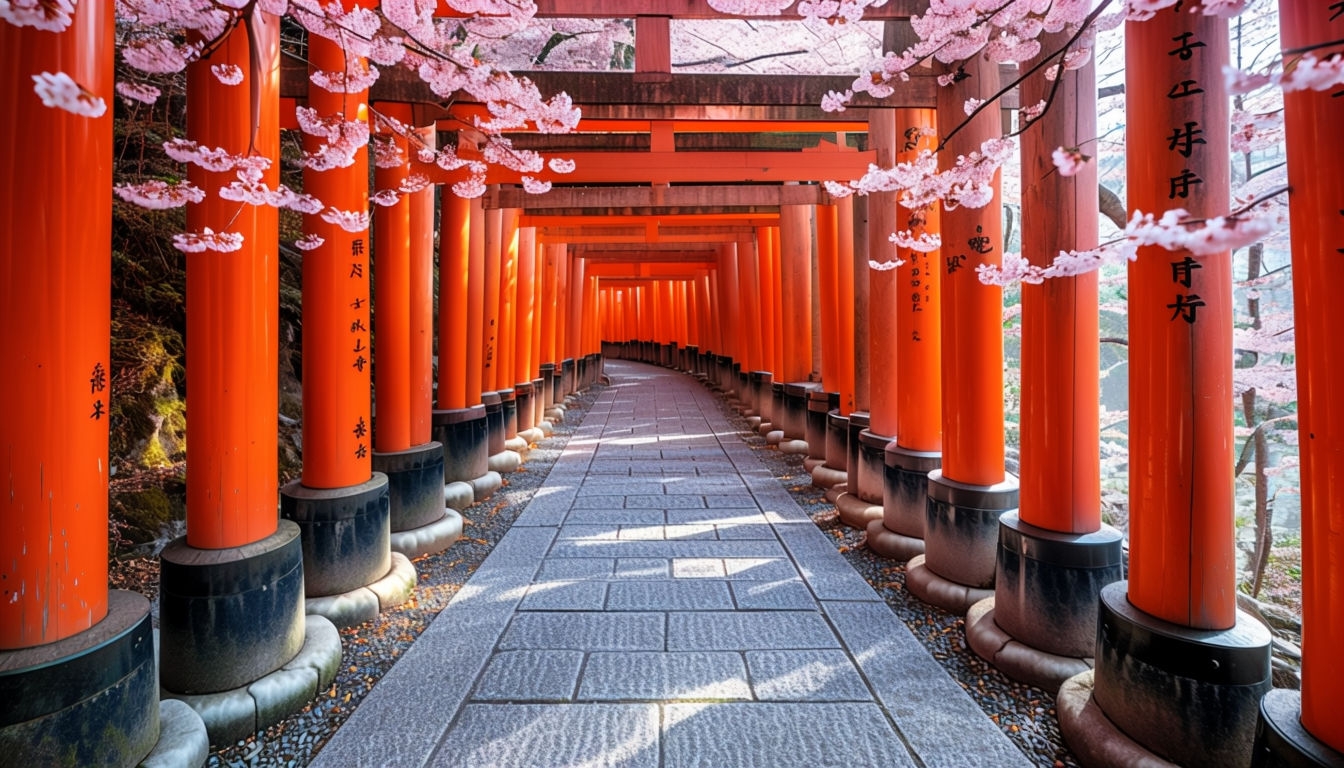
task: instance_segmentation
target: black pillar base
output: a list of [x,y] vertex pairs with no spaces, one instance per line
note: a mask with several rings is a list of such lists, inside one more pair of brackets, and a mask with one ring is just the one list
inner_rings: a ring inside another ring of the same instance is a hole
[[541,410],[543,414],[555,405],[556,378],[558,373],[556,363],[543,363],[539,368],[541,375],[540,379],[542,383],[538,390],[541,398]]
[[135,766],[150,753],[159,739],[159,705],[149,601],[137,593],[115,590],[109,592],[107,616],[89,629],[59,641],[31,648],[0,652],[0,766]]
[[[443,445],[444,469],[442,480],[444,485],[467,484],[472,488],[471,499],[464,505],[449,504],[460,511],[471,503],[485,499],[499,487],[481,483],[489,475],[489,424],[487,410],[483,404],[463,409],[437,410],[432,413],[433,437]],[[444,494],[446,500],[459,496],[466,497],[465,493],[451,493],[445,489]]]
[[839,394],[835,392],[827,392],[819,386],[807,392],[806,403],[804,438],[808,446],[808,455],[805,461],[805,467],[809,473],[816,467],[825,462],[827,445],[827,416],[830,411],[838,407]]
[[504,429],[504,435],[507,447],[508,441],[513,440],[517,437],[518,427],[518,406],[514,389],[502,389],[494,393],[500,398]]
[[1253,751],[1252,768],[1344,768],[1344,755],[1312,736],[1300,723],[1301,709],[1301,692],[1284,689],[1275,689],[1266,694],[1261,701]]
[[764,420],[765,412],[768,408],[768,403],[771,389],[772,373],[765,371],[751,371],[747,373],[748,383],[745,388],[746,392],[745,401],[748,405],[748,409],[744,412],[745,417],[755,416]]
[[495,455],[504,451],[506,438],[503,405],[500,396],[495,392],[483,392],[482,397],[482,403],[485,409],[487,417],[487,457]]
[[909,560],[925,552],[924,538],[926,509],[928,502],[928,474],[941,467],[941,453],[910,450],[891,441],[884,450],[882,519],[869,525],[867,541],[870,549],[881,556],[899,560]]
[[169,543],[161,555],[160,598],[160,685],[170,692],[192,695],[213,693],[234,689],[257,680],[290,662],[303,646],[305,629],[303,552],[300,526],[288,520],[279,520],[276,532],[257,542],[239,547],[214,550],[190,548],[184,536]]
[[836,485],[847,481],[848,452],[848,433],[849,417],[840,415],[838,409],[833,409],[826,414],[825,458],[824,463],[811,471],[813,486],[829,489]]
[[[1250,764],[1260,700],[1271,688],[1271,634],[1262,624],[1239,610],[1234,627],[1222,631],[1198,630],[1174,624],[1138,610],[1127,600],[1127,581],[1109,583],[1101,592],[1093,697],[1101,712],[1125,735],[1160,757],[1190,768],[1217,768]],[[1071,748],[1079,734],[1063,731]]]
[[776,444],[782,440],[785,415],[785,383],[772,380],[769,385],[768,404],[762,414],[762,421],[757,433],[767,438],[767,443]]
[[907,589],[919,599],[954,613],[965,614],[973,604],[992,595],[995,575],[999,517],[1005,512],[1015,510],[1018,504],[1018,483],[1014,476],[1008,475],[1002,482],[989,486],[970,485],[945,478],[940,470],[933,470],[928,477],[928,496],[925,521],[925,554],[912,558],[907,565]]
[[845,494],[837,496],[835,503],[841,522],[855,528],[866,529],[872,520],[882,519],[883,511],[883,498],[882,494],[884,457],[885,448],[895,437],[875,434],[866,428],[857,433],[858,445],[856,466],[851,468]]
[[281,516],[298,524],[302,547],[305,596],[313,597],[342,594],[378,581],[388,574],[391,564],[389,507],[390,501],[388,477],[374,472],[369,480],[358,485],[332,489],[315,489],[304,486],[297,480],[281,489]]
[[534,389],[530,381],[516,384],[513,391],[516,413],[516,433],[529,432],[535,425],[535,410],[533,404]]
[[811,382],[791,382],[784,385],[782,437],[780,447],[782,452],[793,454],[807,454],[808,446],[806,442],[807,426],[808,398],[810,391],[820,389],[820,384]]
[[556,394],[556,403],[563,403],[565,397],[577,391],[577,384],[575,376],[576,370],[576,362],[574,358],[566,358],[561,363],[561,367],[560,388]]
[[381,473],[387,477],[389,497],[389,526],[392,533],[423,527],[439,520],[444,515],[444,446],[438,442],[430,442],[404,451],[382,453],[375,451],[372,455],[372,466],[375,473]]
[[870,424],[870,413],[866,411],[854,411],[849,414],[846,456],[846,479],[844,483],[845,491],[857,494],[860,460],[859,456],[860,448],[859,436],[862,432],[867,430]]

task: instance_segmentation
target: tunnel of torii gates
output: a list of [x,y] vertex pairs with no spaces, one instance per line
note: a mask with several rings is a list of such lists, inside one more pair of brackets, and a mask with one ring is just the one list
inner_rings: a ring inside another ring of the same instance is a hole
[[[598,381],[604,357],[636,359],[688,372],[722,393],[782,451],[805,453],[813,477],[879,555],[908,561],[908,589],[922,600],[965,615],[969,644],[1010,676],[1056,691],[1063,735],[1084,765],[1340,765],[1344,735],[1344,404],[1333,396],[1344,307],[1332,294],[1328,258],[1343,249],[1344,152],[1331,132],[1344,122],[1344,101],[1313,91],[1286,97],[1302,461],[1304,641],[1302,692],[1270,691],[1270,634],[1235,605],[1230,255],[1144,252],[1130,268],[1130,546],[1100,518],[1097,281],[1091,274],[1023,286],[1020,478],[1005,473],[1000,289],[979,284],[975,268],[1001,259],[1001,207],[908,212],[887,193],[831,200],[818,181],[857,179],[872,162],[887,167],[964,122],[963,102],[992,95],[1006,72],[972,61],[967,79],[938,90],[930,70],[887,99],[828,115],[812,105],[845,77],[671,75],[669,17],[711,13],[696,3],[656,0],[636,23],[640,42],[634,73],[530,73],[543,92],[568,91],[586,115],[573,136],[511,135],[516,146],[574,157],[578,168],[547,194],[525,194],[513,172],[496,168],[481,200],[442,195],[438,207],[440,313],[433,324],[434,186],[376,211],[371,232],[349,233],[310,215],[303,228],[326,241],[303,257],[303,466],[301,479],[277,488],[277,212],[208,198],[187,208],[188,227],[242,232],[243,250],[187,257],[187,381],[191,396],[187,534],[164,550],[157,654],[145,599],[106,587],[112,121],[38,107],[25,76],[6,79],[0,104],[5,401],[18,406],[2,426],[9,480],[0,553],[0,765],[136,764],[154,749],[162,764],[200,764],[206,747],[249,735],[297,710],[330,682],[341,655],[336,625],[355,624],[408,597],[416,579],[408,557],[446,549],[460,532],[459,510],[493,492],[574,394]],[[1229,47],[1225,20],[1167,10],[1127,32],[1128,205],[1150,212],[1179,203],[1198,217],[1228,210],[1227,103],[1219,70]],[[280,65],[277,24],[242,27],[188,73],[188,139],[242,153],[252,140],[247,87],[223,87],[206,68],[227,61],[261,82],[256,151],[274,160],[297,101],[330,115],[343,99],[306,86],[305,72]],[[1051,111],[1023,135],[1023,251],[1038,264],[1054,253],[1098,244],[1095,166],[1066,179],[1048,167],[1051,147],[1083,145],[1096,134],[1095,76],[1089,67],[1067,75]],[[79,3],[71,29],[58,35],[0,24],[0,57],[9,72],[64,71],[111,102],[113,69],[111,3]],[[349,97],[358,118],[371,106],[414,126],[426,144],[461,127],[477,105],[442,106],[410,78],[386,72],[372,91]],[[1344,39],[1344,21],[1322,3],[1282,3],[1284,50]],[[340,210],[367,208],[367,166],[305,173],[304,187]],[[1008,118],[986,110],[949,140],[942,158],[968,153]],[[610,2],[540,1],[542,15],[625,15]],[[887,239],[898,228],[941,233],[941,252],[904,252]],[[882,8],[890,50],[908,39],[909,2]],[[458,178],[419,163],[375,172],[381,189],[416,171],[441,184]],[[313,39],[310,67],[342,69],[340,50]],[[191,180],[210,193],[230,179],[192,168]],[[1020,100],[1036,104],[1042,84],[1027,81]],[[460,130],[457,149],[468,155],[477,137]]]

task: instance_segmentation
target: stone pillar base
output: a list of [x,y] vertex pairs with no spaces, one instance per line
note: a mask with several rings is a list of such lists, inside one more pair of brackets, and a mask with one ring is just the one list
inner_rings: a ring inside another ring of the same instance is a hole
[[941,468],[941,453],[911,450],[892,442],[885,448],[883,471],[883,527],[900,538],[885,537],[889,546],[897,552],[890,556],[906,560],[924,552],[925,519],[929,496],[928,473]]
[[[928,497],[925,514],[925,555],[910,561],[906,579],[911,593],[922,600],[962,615],[978,600],[991,596],[994,583],[1000,518],[1003,513],[1016,509],[1018,504],[1018,485],[1016,477],[1009,475],[1001,482],[989,487],[962,483],[944,477],[940,469],[928,474]],[[914,576],[916,562],[931,573]]]
[[[502,487],[502,478],[499,472],[487,469],[481,476],[473,479],[468,483],[472,489],[475,501],[481,501],[488,498]],[[466,507],[454,508],[462,511]]]
[[136,766],[159,742],[161,728],[149,602],[137,593],[112,589],[108,596],[108,614],[91,628],[55,642],[0,653],[0,764],[18,766],[101,765]]
[[[394,554],[399,553],[410,559],[429,554],[435,554],[445,551],[460,537],[464,520],[455,508],[441,509],[441,515],[439,519],[416,528],[393,532],[390,537],[390,546]],[[470,495],[472,486],[463,483],[457,483],[453,485],[462,486]],[[445,490],[453,486],[445,486]]]
[[159,700],[159,740],[149,754],[139,763],[138,768],[203,768],[209,757],[209,736],[203,720],[188,704],[175,699]]
[[859,486],[859,437],[862,432],[868,429],[870,422],[870,414],[866,411],[854,411],[849,414],[847,426],[846,455],[845,463],[847,475],[846,484],[848,491],[857,494]]
[[[761,435],[767,437],[767,444],[777,444],[783,440],[784,436],[785,404],[784,384],[780,382],[770,382],[769,387],[769,403],[762,413],[762,421],[758,431]],[[771,432],[779,432],[778,436],[771,442]]]
[[299,525],[302,548],[305,597],[314,597],[341,594],[372,583],[386,576],[391,566],[388,478],[380,473],[374,473],[369,480],[358,485],[331,489],[308,488],[297,481],[287,484],[281,491],[281,517]]
[[522,434],[517,434],[505,440],[505,450],[519,454],[521,456],[530,450],[530,446],[528,441]]
[[514,390],[516,414],[516,434],[520,435],[532,429],[535,425],[534,387],[531,381],[515,384]]
[[212,693],[244,687],[286,665],[299,653],[305,638],[303,552],[300,526],[282,518],[273,534],[251,544],[225,549],[198,549],[189,546],[184,536],[169,543],[161,553],[159,686],[175,695]]
[[883,513],[882,505],[876,505],[863,499],[856,494],[846,491],[837,494],[834,503],[838,512],[841,522],[853,528],[866,529],[871,520],[880,520]]
[[482,404],[486,412],[487,420],[487,458],[505,450],[506,431],[502,399],[497,392],[483,392],[482,397]]
[[[165,689],[161,691],[163,697],[178,699],[192,709],[204,721],[210,744],[220,747],[251,736],[303,708],[331,685],[341,665],[342,651],[339,632],[332,622],[321,616],[308,616],[300,622],[302,643],[297,654],[281,667],[248,684],[217,692],[196,695],[176,693]],[[203,669],[220,662],[205,660]]]
[[825,499],[834,505],[838,503],[841,497],[848,493],[848,481],[836,483],[824,491],[824,495]]
[[443,483],[468,482],[488,472],[490,429],[489,413],[486,405],[481,404],[461,409],[436,410],[432,412],[432,438],[443,445]]
[[518,404],[515,392],[511,389],[502,389],[494,393],[499,397],[501,404],[501,410],[504,427],[504,437],[506,441],[516,437],[518,430]]
[[[1198,630],[1165,621],[1136,609],[1127,599],[1127,582],[1119,580],[1101,589],[1098,638],[1091,697],[1102,716],[1144,749],[1164,759],[1189,768],[1250,765],[1260,701],[1271,688],[1270,631],[1241,610],[1233,627],[1223,631]],[[1062,735],[1084,765],[1108,765],[1097,759],[1109,753],[1100,734],[1081,730],[1098,724],[1076,718],[1087,708],[1074,705],[1067,712],[1061,701],[1059,712]]]
[[1317,739],[1304,729],[1300,723],[1301,709],[1301,698],[1299,690],[1275,689],[1266,694],[1261,701],[1253,753],[1252,768],[1344,768],[1344,755]]
[[942,577],[926,565],[927,555],[918,555],[908,560],[906,574],[906,586],[909,592],[922,601],[956,614],[966,614],[975,603],[993,596],[993,588],[973,587]]
[[812,483],[814,486],[825,489],[829,489],[837,484],[846,482],[847,478],[847,473],[842,469],[835,469],[824,463],[814,467],[811,471]]
[[883,518],[887,507],[883,507],[880,515],[867,523],[866,532],[866,546],[875,554],[882,557],[900,561],[908,561],[924,553],[924,539],[911,537],[886,529]]
[[1056,697],[1056,708],[1061,730],[1068,745],[1080,762],[1092,768],[1180,768],[1175,764],[1161,758],[1133,740],[1115,726],[1098,707],[1092,695],[1095,683],[1093,670],[1088,670],[1068,679],[1062,684]]
[[808,461],[812,462],[811,467],[804,463],[809,474],[815,467],[825,463],[828,446],[828,414],[838,407],[839,396],[838,392],[828,392],[818,387],[808,392],[807,397],[805,419],[805,440],[809,447]]
[[390,568],[383,576],[368,584],[356,587],[343,593],[311,597],[306,600],[306,614],[324,617],[340,628],[352,626],[376,618],[379,613],[404,602],[413,594],[417,581],[416,571],[407,556],[399,552],[390,552]]
[[849,417],[840,415],[838,408],[829,411],[826,416],[825,461],[822,465],[812,470],[813,485],[819,487],[828,489],[837,484],[847,482],[848,452],[848,433]]
[[820,388],[820,383],[804,382],[793,382],[784,384],[783,416],[781,428],[784,433],[784,440],[802,444],[802,450],[797,452],[805,454],[808,452],[806,439],[807,435],[808,399],[811,392]]
[[501,475],[507,473],[515,471],[521,466],[522,462],[521,454],[516,451],[506,449],[494,454],[489,457],[489,470]]
[[444,515],[444,462],[443,445],[438,442],[430,442],[402,451],[382,453],[375,450],[372,455],[372,467],[375,473],[381,473],[387,477],[389,505],[389,526],[392,533],[418,528],[438,521]]
[[1050,691],[1058,690],[1065,680],[1092,669],[1092,658],[1056,655],[1020,642],[996,623],[995,598],[989,597],[973,604],[968,611],[965,622],[965,632],[968,643],[974,652],[1012,679]]

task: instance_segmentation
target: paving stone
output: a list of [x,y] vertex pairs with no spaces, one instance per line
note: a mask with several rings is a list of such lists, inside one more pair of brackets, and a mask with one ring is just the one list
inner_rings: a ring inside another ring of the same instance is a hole
[[622,540],[663,540],[665,537],[664,526],[658,525],[641,526],[637,525],[621,526],[617,537]]
[[660,510],[648,509],[632,509],[612,508],[606,509],[586,508],[572,510],[566,519],[566,524],[604,524],[625,525],[661,525],[665,522],[664,513]]
[[710,508],[751,508],[756,502],[752,495],[745,493],[707,493],[705,497],[706,506]]
[[767,650],[745,652],[745,658],[755,694],[759,700],[786,701],[873,701],[873,695],[845,652],[840,650]]
[[669,576],[670,560],[663,558],[624,558],[616,560],[615,572],[614,576],[618,579],[663,579]]
[[672,561],[672,575],[676,578],[696,579],[703,578],[724,578],[726,574],[723,560],[718,558],[679,558]]
[[531,585],[519,606],[518,610],[527,611],[600,611],[604,607],[607,585],[603,582],[590,580],[569,582],[561,581],[548,581]]
[[569,700],[573,695],[585,655],[582,651],[558,651],[526,650],[495,653],[471,698],[478,700]]
[[754,506],[739,508],[689,509],[670,509],[666,511],[667,524],[722,524],[760,522],[768,522],[767,518]]
[[865,602],[823,602],[823,608],[857,665],[911,748],[926,766],[965,766],[967,755],[976,755],[976,766],[1026,766],[1028,761],[1017,748],[984,714],[982,709],[950,677],[885,603]]
[[799,573],[792,561],[783,557],[774,558],[724,558],[725,578],[736,581],[775,581],[799,578]]
[[543,561],[536,577],[537,583],[555,580],[605,579],[612,575],[615,563],[615,559],[605,558],[549,558]]
[[663,700],[674,699],[749,700],[752,696],[741,654],[735,653],[688,653],[638,652],[634,653],[595,653],[590,655],[579,687],[578,698],[582,700],[625,700],[640,699]]
[[753,539],[766,539],[773,540],[777,538],[775,532],[770,524],[762,518],[754,521],[718,522],[714,524],[717,537],[722,540]]
[[662,510],[671,509],[703,508],[705,505],[702,497],[698,495],[654,494],[630,494],[625,497],[625,507],[632,509],[658,509]]
[[664,537],[668,540],[713,540],[719,538],[715,526],[707,523],[666,525],[664,529]]
[[812,593],[801,579],[795,578],[788,580],[756,581],[734,581],[730,583],[737,608],[743,610],[817,610],[818,606]]
[[[669,704],[664,706],[663,733],[663,767],[668,768],[782,768],[851,767],[913,768],[915,763],[876,705],[853,703],[725,703],[717,704]],[[979,764],[968,759],[973,753],[963,755],[963,765]]]
[[551,548],[550,557],[629,557],[652,558],[701,557],[756,557],[784,556],[784,550],[776,540],[754,540],[743,539],[724,541],[715,540],[665,541],[617,540],[559,541]]
[[586,766],[610,768],[658,768],[660,759],[659,708],[653,704],[580,704],[558,705],[524,704],[473,704],[465,707],[459,720],[443,739],[429,765],[435,768],[535,768],[541,766]]
[[881,598],[863,578],[845,561],[825,535],[813,526],[780,526],[777,530],[781,541],[797,563],[803,577],[821,600],[864,600],[881,602]]
[[560,527],[555,537],[557,541],[582,540],[613,540],[617,538],[620,526],[616,524],[585,524],[567,524]]
[[609,587],[606,605],[607,611],[622,611],[637,610],[660,611],[731,610],[734,606],[726,582],[705,580],[615,581]]
[[516,614],[498,643],[501,650],[530,649],[565,649],[594,651],[609,650],[662,650],[664,646],[664,615],[657,613],[528,612]]
[[672,613],[668,615],[667,644],[668,650],[736,650],[834,648],[839,647],[840,643],[820,613],[808,611],[763,611],[759,612],[692,612]]
[[596,485],[591,489],[582,486],[572,504],[572,509],[576,510],[585,509],[623,509],[625,505],[625,495],[618,493],[603,492],[603,489],[611,490],[619,487],[617,486]]

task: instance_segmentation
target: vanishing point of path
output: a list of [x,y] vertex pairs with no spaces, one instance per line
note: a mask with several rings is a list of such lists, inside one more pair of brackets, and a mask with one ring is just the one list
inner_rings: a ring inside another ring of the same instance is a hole
[[957,766],[1026,766],[1027,760],[934,660],[734,432],[714,396],[691,376],[633,362],[607,361],[611,381],[572,438],[534,498],[478,570],[320,752],[313,765],[333,768],[376,766],[727,768]]

